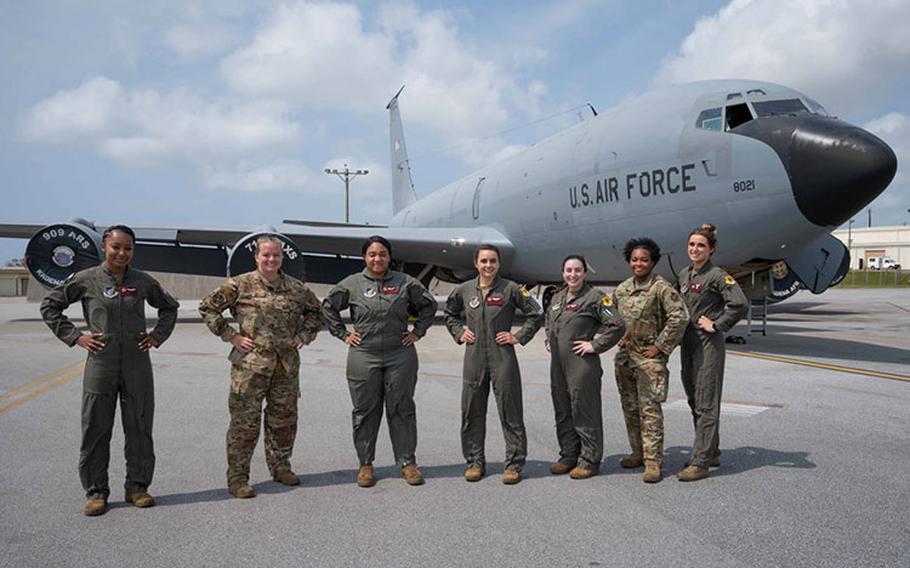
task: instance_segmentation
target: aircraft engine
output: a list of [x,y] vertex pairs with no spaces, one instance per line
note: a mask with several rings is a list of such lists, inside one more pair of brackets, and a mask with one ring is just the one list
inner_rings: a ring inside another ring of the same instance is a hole
[[26,265],[33,277],[44,287],[51,288],[61,285],[77,272],[100,264],[103,260],[102,239],[93,224],[83,219],[74,219],[68,222],[46,226],[30,239],[26,248]]
[[294,242],[284,235],[270,228],[265,229],[248,234],[239,240],[232,248],[227,260],[227,276],[236,276],[256,269],[254,257],[256,239],[262,236],[273,236],[281,241],[284,258],[281,269],[287,274],[303,281],[307,280],[306,276],[304,256]]

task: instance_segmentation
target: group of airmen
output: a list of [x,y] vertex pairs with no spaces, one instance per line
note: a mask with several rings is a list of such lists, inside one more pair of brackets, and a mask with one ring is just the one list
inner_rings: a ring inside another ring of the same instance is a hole
[[[583,480],[598,475],[603,455],[603,433],[600,354],[618,345],[614,370],[632,452],[619,461],[623,468],[644,468],[643,482],[661,481],[664,430],[661,404],[668,394],[668,357],[681,343],[682,381],[693,416],[695,437],[690,460],[677,476],[680,481],[704,480],[719,463],[718,430],[724,363],[724,333],[743,317],[748,304],[736,281],[709,260],[717,245],[714,225],[701,225],[689,234],[687,248],[691,264],[680,272],[675,287],[652,271],[660,259],[659,245],[647,238],[629,240],[623,252],[633,274],[609,295],[587,283],[587,263],[582,255],[568,255],[562,265],[563,284],[545,308],[522,286],[499,276],[500,254],[494,245],[481,245],[474,254],[478,277],[458,285],[447,298],[444,313],[446,327],[456,343],[464,346],[461,436],[466,481],[475,482],[486,476],[485,438],[487,402],[492,387],[506,445],[502,483],[518,484],[527,456],[520,373],[514,346],[528,344],[542,325],[551,359],[551,390],[560,455],[549,472]],[[436,300],[418,280],[391,269],[392,244],[380,235],[368,238],[362,247],[365,269],[340,281],[321,302],[304,283],[282,272],[282,243],[268,234],[256,240],[256,270],[227,280],[203,299],[198,309],[210,331],[231,345],[230,420],[226,440],[228,490],[236,499],[256,496],[249,482],[250,464],[263,421],[265,456],[272,479],[288,486],[300,483],[290,464],[298,423],[300,348],[312,342],[323,327],[348,346],[346,373],[352,404],[353,442],[360,463],[355,484],[367,488],[377,483],[373,467],[378,430],[385,411],[394,457],[408,485],[425,483],[416,461],[417,429],[414,397],[419,363],[415,344],[427,333],[437,310]],[[179,304],[154,278],[130,266],[136,239],[130,227],[115,225],[103,233],[104,263],[80,272],[47,295],[40,308],[44,320],[61,341],[88,350],[82,401],[82,439],[78,469],[87,498],[84,515],[99,516],[107,510],[110,443],[118,398],[121,406],[126,462],[125,500],[142,509],[156,503],[149,492],[155,461],[152,437],[154,402],[150,349],[160,346],[174,330]],[[88,331],[82,332],[62,313],[73,303],[81,303]],[[144,314],[146,302],[158,311],[157,325],[148,332]],[[513,322],[517,313],[525,315],[522,326],[513,332]],[[350,326],[341,318],[348,311]]]

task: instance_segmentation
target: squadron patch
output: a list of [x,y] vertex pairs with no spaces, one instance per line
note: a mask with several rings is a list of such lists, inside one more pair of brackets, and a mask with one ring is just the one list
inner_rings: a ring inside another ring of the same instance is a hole
[[724,283],[727,285],[731,285],[735,284],[735,280],[732,276],[728,275],[724,275]]
[[576,303],[566,304],[565,309],[567,311],[577,311],[579,308],[579,304]]
[[605,306],[612,306],[613,303],[611,297],[606,295],[602,298],[601,303]]
[[521,295],[525,297],[529,297],[530,295],[529,291],[524,287],[521,287],[520,290]]
[[692,293],[700,293],[703,287],[703,284],[699,282],[692,282],[689,286],[689,292]]
[[138,296],[138,292],[137,288],[133,287],[120,287],[120,294],[122,297],[133,296]]
[[394,295],[398,294],[399,290],[399,286],[383,286],[382,289],[382,294],[387,295]]
[[374,287],[369,287],[365,289],[363,293],[365,297],[370,298],[374,298],[377,294],[377,289]]
[[117,288],[115,287],[105,287],[103,294],[105,298],[107,298],[111,299],[117,297],[119,292]]
[[473,309],[479,307],[480,303],[480,301],[479,297],[475,296],[474,295],[469,302],[469,307]]
[[487,296],[486,301],[486,305],[499,306],[503,306],[503,297],[500,295],[491,295]]

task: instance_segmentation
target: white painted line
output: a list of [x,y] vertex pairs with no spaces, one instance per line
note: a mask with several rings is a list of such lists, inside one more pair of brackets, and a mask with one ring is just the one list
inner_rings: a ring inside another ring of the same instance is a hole
[[[754,416],[769,409],[768,407],[722,402],[721,407],[721,415],[750,416]],[[667,410],[676,410],[689,412],[690,409],[686,400],[676,400],[664,404],[663,408]]]

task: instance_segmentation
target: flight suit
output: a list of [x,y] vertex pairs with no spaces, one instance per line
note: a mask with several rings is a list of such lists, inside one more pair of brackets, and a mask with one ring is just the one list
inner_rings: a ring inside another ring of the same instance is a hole
[[[637,283],[634,277],[625,280],[614,290],[613,300],[627,326],[620,349],[615,357],[615,375],[632,453],[642,455],[644,461],[662,466],[664,434],[662,406],[668,395],[668,357],[681,340],[689,320],[687,308],[682,298],[672,286],[659,275],[651,275],[646,282]],[[639,351],[652,346],[660,350],[655,358],[644,357]]]
[[100,332],[104,347],[97,352],[88,354],[84,372],[82,403],[82,437],[79,462],[80,477],[88,499],[105,499],[109,496],[108,469],[110,457],[110,443],[119,396],[125,440],[126,477],[125,488],[127,494],[145,492],[152,482],[155,460],[152,434],[154,407],[153,373],[149,353],[141,350],[138,344],[146,332],[145,302],[158,310],[158,320],[154,329],[148,333],[161,345],[171,334],[176,323],[179,304],[147,273],[128,267],[124,275],[116,276],[101,265],[76,273],[69,281],[51,291],[41,303],[41,313],[45,322],[57,337],[72,348],[82,333],[63,313],[70,304],[80,302],[89,332]]
[[413,323],[412,332],[419,338],[424,336],[433,321],[437,307],[435,299],[419,281],[404,273],[388,271],[383,278],[376,279],[365,269],[344,279],[331,290],[322,303],[330,334],[344,341],[350,334],[341,317],[341,311],[349,309],[353,327],[363,339],[360,345],[348,348],[346,372],[353,407],[352,414],[353,442],[361,465],[373,464],[375,456],[375,447],[384,405],[388,427],[396,463],[401,466],[416,463],[415,453],[417,442],[416,411],[414,399],[418,368],[417,352],[414,345],[404,346],[402,341],[411,319]]
[[[709,260],[699,271],[693,272],[691,265],[682,269],[678,276],[677,287],[689,309],[690,321],[683,338],[681,350],[681,377],[695,425],[695,439],[690,460],[691,465],[707,468],[709,460],[719,456],[719,418],[724,372],[725,350],[725,332],[731,329],[748,311],[747,299],[734,278]],[[714,321],[715,333],[710,333],[697,329],[697,321],[703,314]]]
[[230,279],[203,299],[199,307],[200,314],[210,330],[228,343],[238,332],[229,325],[223,314],[228,309],[239,326],[239,334],[252,340],[256,346],[247,353],[233,347],[228,357],[232,364],[229,400],[230,422],[226,437],[227,471],[227,484],[248,483],[251,459],[258,441],[262,416],[262,402],[266,400],[264,441],[266,461],[273,478],[282,472],[291,470],[290,460],[297,432],[300,357],[293,338],[298,337],[306,344],[312,343],[323,324],[322,309],[314,293],[302,282],[282,272],[274,282],[270,282],[257,271],[252,271]]
[[527,453],[527,439],[524,425],[520,371],[513,344],[500,345],[495,342],[496,333],[511,330],[515,309],[521,310],[528,318],[515,336],[521,345],[527,344],[541,326],[544,318],[540,305],[524,288],[509,280],[497,278],[485,294],[479,287],[479,277],[461,284],[452,291],[447,300],[445,311],[446,326],[453,337],[460,345],[463,332],[468,328],[476,335],[476,342],[466,345],[463,363],[462,424],[461,434],[463,454],[468,464],[485,467],[484,451],[487,403],[491,384],[494,392],[506,445],[505,468],[520,471],[525,462]]
[[[624,321],[614,309],[610,298],[601,291],[586,284],[570,300],[568,288],[561,289],[553,297],[546,315],[546,338],[551,356],[550,374],[551,378],[551,394],[555,413],[557,438],[560,446],[560,463],[598,471],[603,455],[603,426],[601,388],[602,369],[599,355],[614,346],[624,334]],[[591,341],[596,353],[580,356],[571,351],[575,341]]]

